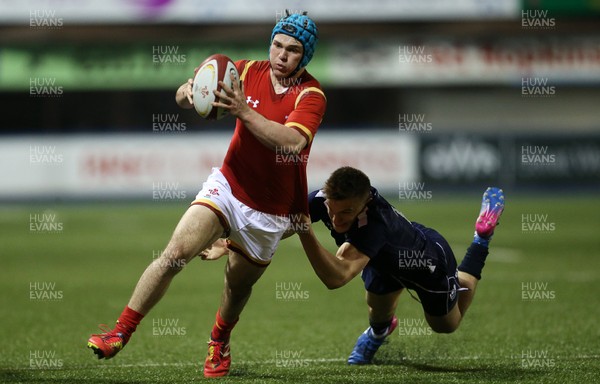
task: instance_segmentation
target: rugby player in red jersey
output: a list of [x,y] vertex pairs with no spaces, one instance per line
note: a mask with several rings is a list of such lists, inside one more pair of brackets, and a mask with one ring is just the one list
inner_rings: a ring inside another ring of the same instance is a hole
[[[220,237],[227,238],[230,252],[225,273],[225,286],[209,341],[208,354],[204,363],[204,376],[209,377],[225,376],[229,371],[231,362],[229,341],[231,332],[251,294],[252,287],[268,266],[280,240],[287,228],[285,220],[292,214],[308,214],[306,168],[312,142],[324,115],[326,100],[319,83],[305,69],[313,55],[318,38],[316,24],[305,14],[289,14],[277,23],[272,32],[268,60],[262,61],[241,60],[236,62],[242,84],[235,84],[230,88],[221,83],[222,92],[214,92],[219,101],[212,106],[225,108],[237,118],[235,131],[222,166],[214,169],[191,205],[182,217],[161,257],[150,264],[141,276],[128,303],[118,320],[115,328],[89,337],[88,346],[101,358],[110,358],[116,355],[126,344],[142,319],[164,295],[173,277],[195,256],[207,257],[204,251]],[[180,107],[188,109],[193,107],[191,78],[177,90],[176,101]],[[282,157],[282,153],[295,155]]]

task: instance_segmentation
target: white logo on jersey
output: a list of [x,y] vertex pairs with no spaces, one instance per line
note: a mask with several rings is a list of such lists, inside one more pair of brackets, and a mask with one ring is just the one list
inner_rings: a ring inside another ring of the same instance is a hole
[[450,292],[450,297],[451,301],[452,299],[453,301],[456,296],[457,292],[457,287],[455,283],[454,283]]
[[252,101],[251,96],[247,96],[247,102],[248,104],[252,104],[253,106],[253,108],[257,108],[258,103],[259,105],[259,100],[253,100]]

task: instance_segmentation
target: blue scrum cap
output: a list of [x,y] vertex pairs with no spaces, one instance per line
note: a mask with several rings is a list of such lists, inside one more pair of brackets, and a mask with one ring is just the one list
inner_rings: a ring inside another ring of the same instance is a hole
[[281,19],[275,26],[272,32],[271,39],[271,44],[275,35],[281,33],[292,37],[301,42],[304,49],[303,56],[297,68],[293,73],[294,74],[302,68],[308,65],[313,56],[318,39],[318,33],[316,25],[312,19],[307,16],[307,11],[300,14],[295,13],[291,14],[286,9],[286,16]]

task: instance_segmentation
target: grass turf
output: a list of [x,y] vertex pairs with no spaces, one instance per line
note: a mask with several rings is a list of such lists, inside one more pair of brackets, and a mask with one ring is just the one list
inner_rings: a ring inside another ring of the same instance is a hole
[[[272,264],[254,288],[253,296],[232,336],[232,374],[219,382],[354,383],[549,383],[592,382],[600,376],[598,310],[600,257],[599,217],[600,199],[592,197],[538,198],[507,195],[507,208],[491,250],[475,300],[460,328],[451,335],[432,334],[424,322],[420,306],[404,292],[397,311],[401,326],[377,354],[375,365],[356,367],[344,363],[359,334],[367,327],[366,305],[360,277],[339,290],[327,291],[313,272],[295,237],[282,242]],[[96,323],[114,324],[144,267],[163,249],[187,204],[61,204],[0,206],[1,260],[2,349],[0,382],[13,383],[175,383],[203,381],[200,363],[206,354],[206,342],[220,298],[225,260],[210,262],[194,260],[176,277],[166,296],[144,320],[128,345],[115,359],[99,361],[85,348],[88,335],[97,331]],[[435,228],[449,240],[459,261],[471,239],[479,197],[475,195],[398,205],[409,218]],[[55,232],[31,230],[36,217],[54,225]],[[319,225],[320,240],[332,249],[333,243]],[[527,226],[527,219],[541,225]]]

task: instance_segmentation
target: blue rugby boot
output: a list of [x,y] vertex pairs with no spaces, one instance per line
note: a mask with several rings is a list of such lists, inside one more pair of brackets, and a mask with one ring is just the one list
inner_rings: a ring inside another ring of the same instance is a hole
[[390,325],[384,335],[377,337],[374,334],[371,327],[367,328],[359,337],[348,359],[348,364],[353,365],[359,365],[370,364],[375,354],[379,348],[384,342],[387,337],[394,332],[398,324],[398,320],[396,316],[394,316]]

